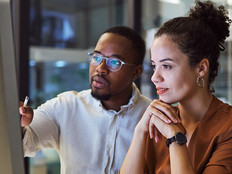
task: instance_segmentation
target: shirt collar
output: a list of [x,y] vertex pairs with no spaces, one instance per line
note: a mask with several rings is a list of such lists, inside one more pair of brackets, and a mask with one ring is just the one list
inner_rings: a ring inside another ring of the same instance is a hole
[[134,104],[137,99],[139,94],[140,94],[140,92],[136,85],[135,84],[134,82],[132,85],[132,96],[129,101],[127,105],[122,105],[121,108],[124,107],[129,107],[129,106]]

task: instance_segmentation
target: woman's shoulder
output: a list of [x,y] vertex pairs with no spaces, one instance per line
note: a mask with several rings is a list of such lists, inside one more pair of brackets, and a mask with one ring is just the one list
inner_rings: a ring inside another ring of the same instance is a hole
[[210,106],[208,110],[201,121],[199,123],[195,131],[195,135],[196,133],[198,137],[204,137],[204,139],[208,139],[208,141],[212,141],[221,139],[227,132],[231,130],[232,126],[232,106],[228,104],[221,101],[221,100],[214,96],[214,97]]
[[[232,107],[229,103],[225,103],[225,101],[223,101],[218,98],[214,97],[215,102],[214,103],[215,112],[218,113],[223,114],[223,117],[227,117],[231,118],[232,116]],[[231,120],[232,122],[232,119]]]

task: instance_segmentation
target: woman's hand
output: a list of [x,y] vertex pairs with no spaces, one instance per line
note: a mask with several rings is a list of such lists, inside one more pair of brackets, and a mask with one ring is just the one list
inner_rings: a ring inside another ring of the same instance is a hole
[[177,113],[177,108],[174,107],[169,104],[165,103],[160,100],[154,100],[149,106],[144,114],[142,118],[137,126],[137,129],[144,132],[146,135],[149,131],[150,138],[155,138],[156,143],[157,142],[161,139],[162,135],[168,138],[175,135],[176,132],[181,131],[179,132],[184,132],[184,130],[181,124],[178,123],[180,123],[180,119]]
[[153,106],[153,110],[151,110],[152,115],[151,116],[149,123],[149,128],[150,138],[151,138],[155,137],[155,141],[157,142],[162,138],[161,133],[164,137],[169,138],[173,136],[178,132],[185,132],[185,131],[181,123],[181,121],[177,113],[177,108],[172,106],[169,104],[165,103],[160,100],[155,100],[150,104]]

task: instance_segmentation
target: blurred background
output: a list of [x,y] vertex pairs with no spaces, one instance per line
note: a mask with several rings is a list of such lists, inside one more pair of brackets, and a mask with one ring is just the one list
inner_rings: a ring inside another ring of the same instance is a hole
[[[143,37],[146,42],[147,51],[144,64],[144,71],[142,75],[136,82],[142,93],[152,99],[157,97],[154,87],[150,80],[152,73],[150,66],[150,57],[149,50],[155,31],[166,21],[171,18],[185,15],[195,0],[64,0],[32,0],[22,1],[12,0],[12,5],[14,16],[14,20],[17,48],[16,50],[19,67],[20,99],[23,100],[26,95],[30,95],[30,105],[34,108],[49,99],[55,97],[58,93],[69,90],[74,90],[78,91],[89,88],[88,73],[88,52],[93,50],[96,43],[102,32],[110,27],[118,25],[123,25],[131,27]],[[227,48],[221,54],[220,61],[221,65],[219,74],[214,83],[215,95],[225,102],[232,104],[232,54],[231,37],[227,39],[225,46]],[[27,173],[34,174],[58,174],[60,169],[60,164],[58,154],[53,150],[48,149],[39,152],[34,158],[26,158]],[[226,7],[231,15],[232,5],[232,0],[213,0],[213,1]]]

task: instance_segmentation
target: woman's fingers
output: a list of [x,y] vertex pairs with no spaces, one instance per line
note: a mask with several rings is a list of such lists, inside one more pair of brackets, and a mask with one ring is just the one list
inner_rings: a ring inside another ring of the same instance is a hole
[[[159,100],[154,100],[151,104],[155,109],[159,111],[160,112],[155,111],[154,115],[158,116],[161,119],[167,123],[172,123],[170,122],[176,123],[180,122],[180,119],[177,113],[176,108],[169,104],[163,102]],[[164,118],[165,115],[168,118]]]
[[152,112],[151,110],[152,114],[153,115],[154,115],[161,119],[162,120],[166,123],[171,123],[172,121],[173,120],[169,120],[171,119],[165,114],[159,110],[156,109],[158,108],[153,108]]
[[167,123],[165,122],[157,116],[156,115],[152,115],[149,122],[149,134],[151,139],[154,138],[155,138],[156,143],[162,139],[162,135],[163,136],[167,138],[173,136],[175,132],[185,132],[185,129],[181,123]]
[[[153,117],[155,116],[160,121],[162,120],[159,125],[162,125],[168,124],[175,123],[175,124],[180,122],[176,109],[176,108],[159,100],[154,100],[149,106],[144,114],[137,127],[140,131],[145,133],[149,133],[150,137],[150,138],[154,138],[158,141],[161,139],[162,135],[159,126],[157,127],[155,126],[156,124]],[[151,120],[152,120],[153,124],[151,124]]]
[[162,135],[156,127],[155,128],[154,133],[155,133],[154,137],[155,139],[156,144],[157,142],[162,140]]
[[164,121],[154,115],[152,115],[152,116],[149,123],[149,134],[151,139],[155,138],[156,143],[157,142],[162,139],[162,135],[160,131],[157,129],[156,125],[164,124],[166,123],[162,122]]
[[152,119],[151,117],[149,124],[149,131],[150,139],[154,139],[153,138],[155,134],[154,131],[156,128],[154,124],[152,123]]

